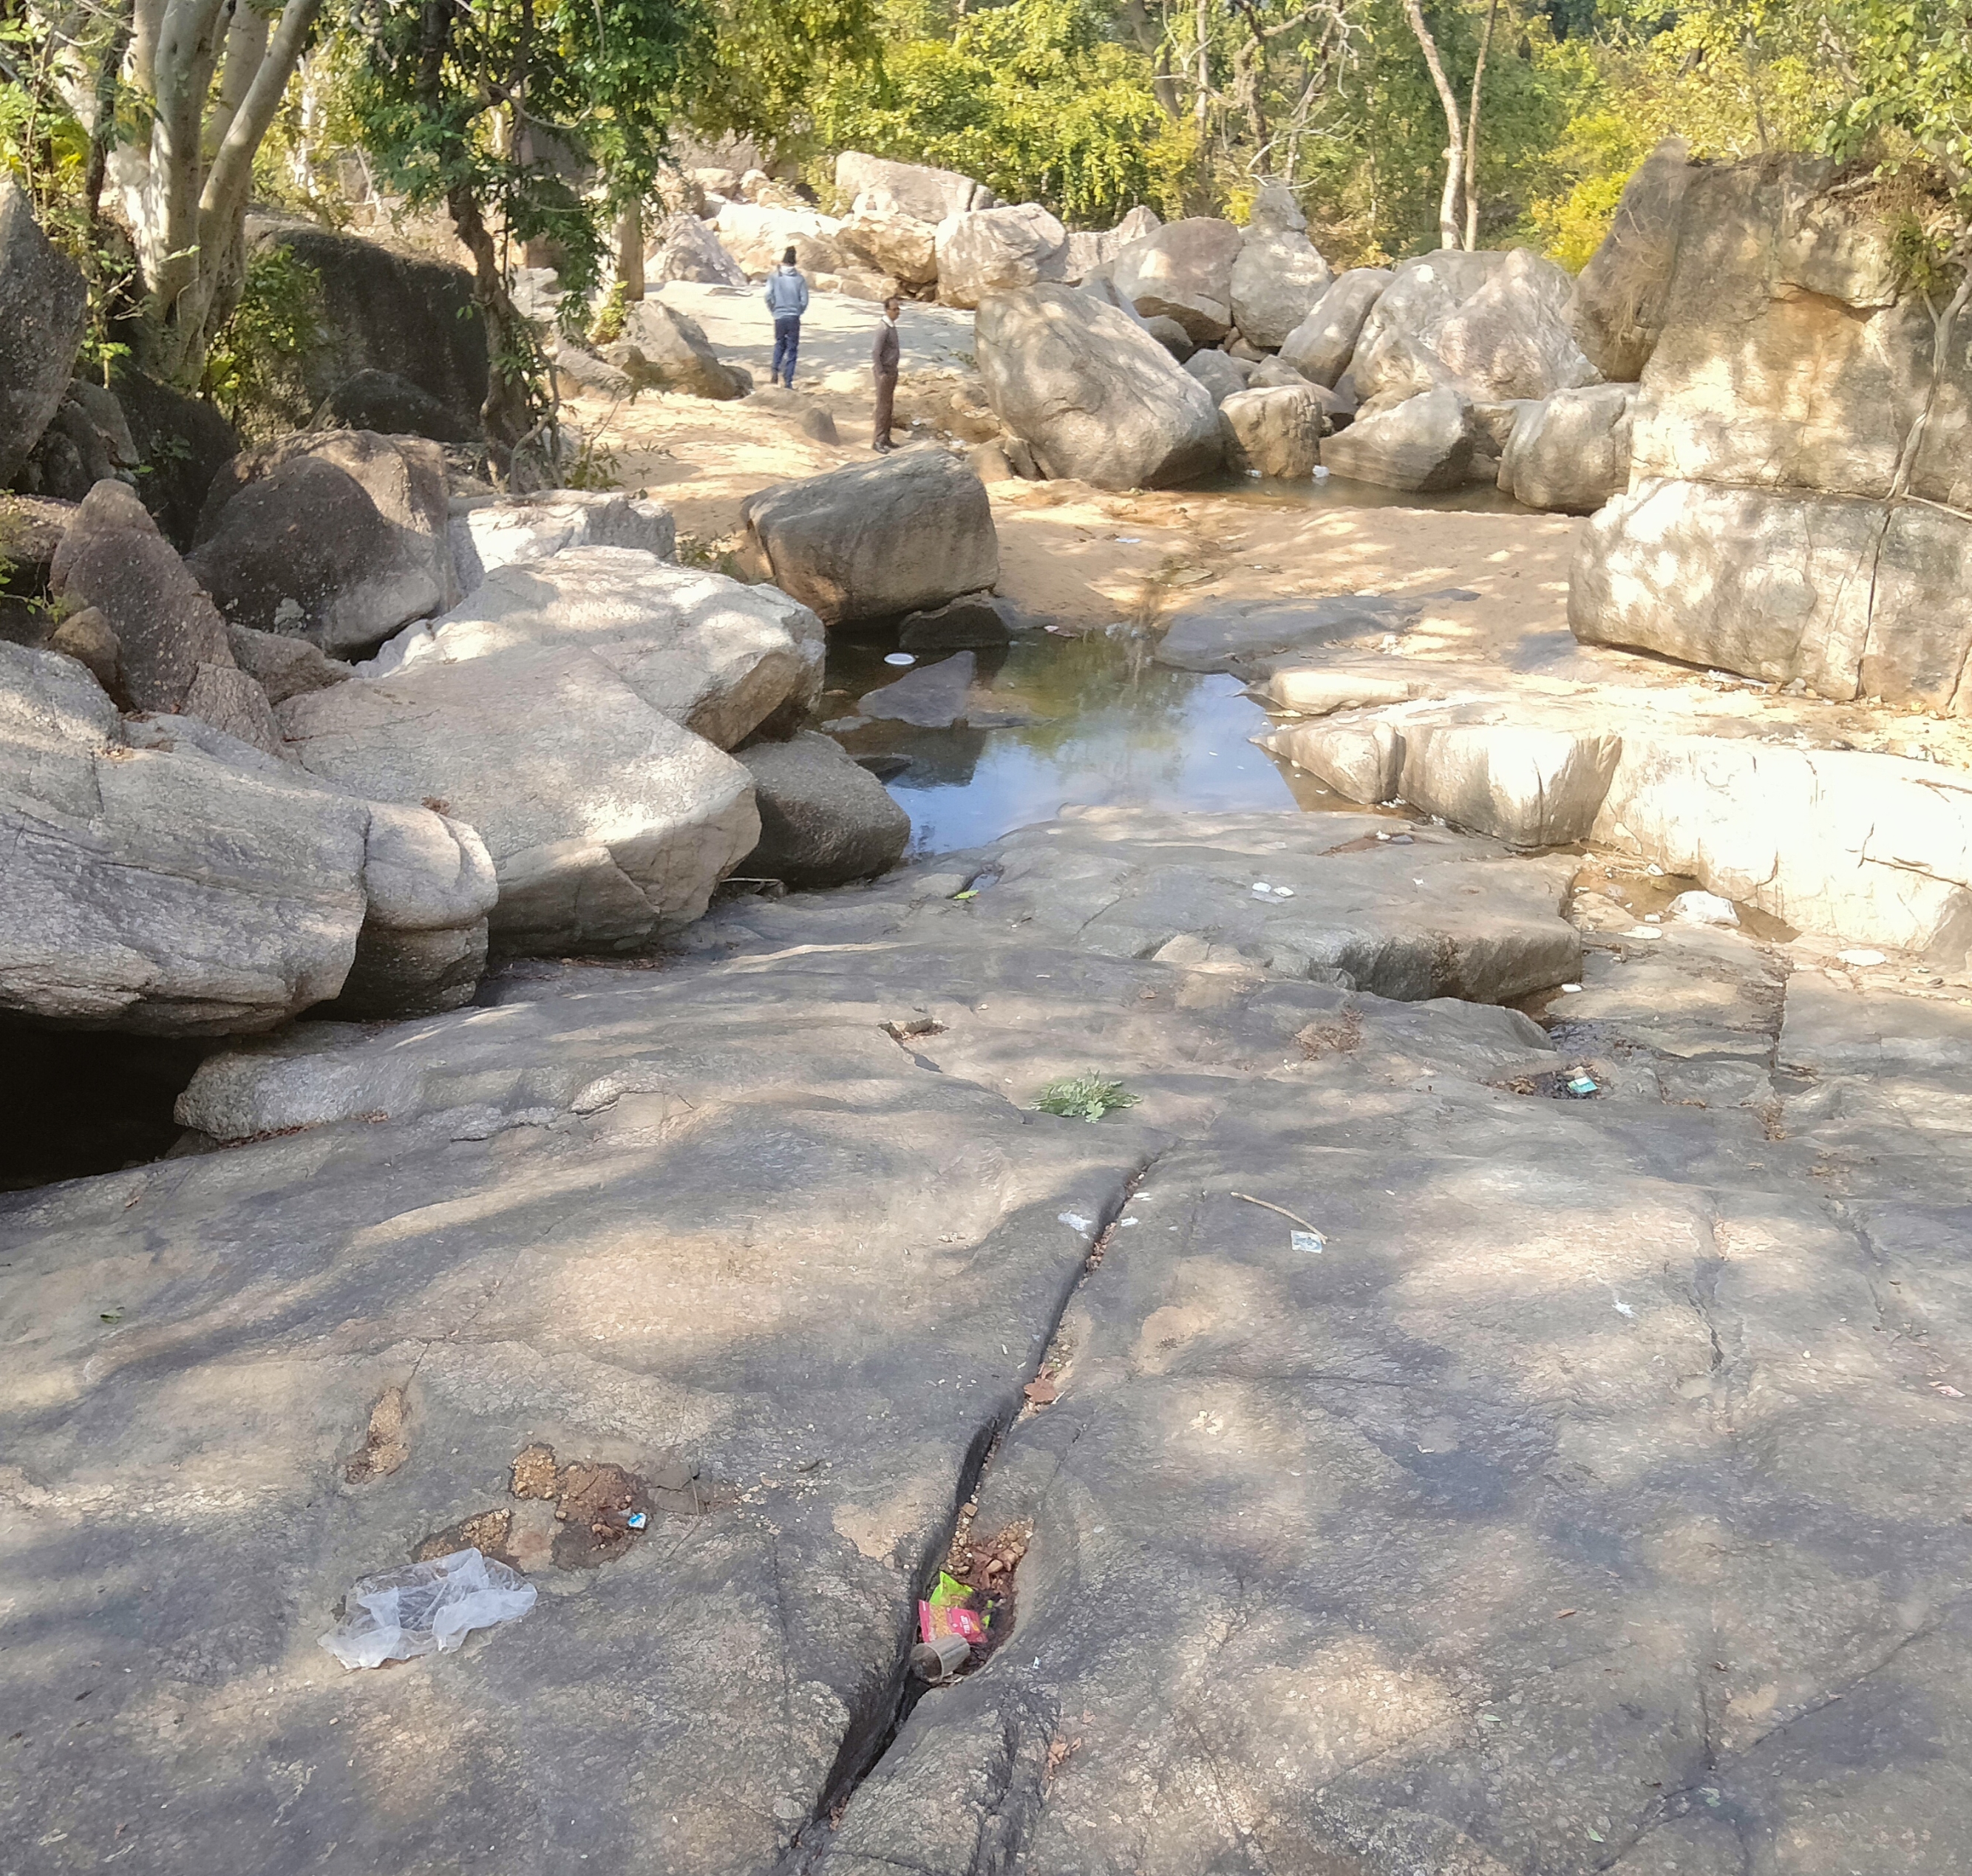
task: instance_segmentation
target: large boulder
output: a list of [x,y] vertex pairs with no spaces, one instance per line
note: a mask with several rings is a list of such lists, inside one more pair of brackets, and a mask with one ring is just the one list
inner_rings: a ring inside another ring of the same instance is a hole
[[308,638],[331,655],[363,655],[412,620],[442,610],[455,596],[445,462],[439,445],[423,438],[338,430],[299,434],[240,454],[214,479],[198,528],[198,544],[188,564],[230,621]]
[[118,697],[135,711],[171,712],[181,710],[202,667],[234,665],[224,619],[128,485],[108,479],[98,484],[76,511],[54,555],[50,573],[51,590],[73,609],[91,608],[103,619],[117,645]]
[[1317,387],[1305,384],[1298,387],[1242,390],[1223,399],[1219,408],[1232,436],[1227,454],[1234,466],[1272,479],[1306,480],[1321,460],[1321,440],[1327,427],[1322,392]]
[[1365,324],[1393,276],[1383,268],[1357,268],[1340,274],[1281,345],[1281,359],[1313,382],[1333,387],[1348,368]]
[[1634,382],[1641,377],[1662,328],[1665,299],[1672,277],[1686,190],[1695,172],[1687,140],[1674,136],[1661,141],[1626,182],[1608,234],[1577,278],[1566,312],[1567,322],[1587,357],[1607,380]]
[[492,868],[475,832],[423,807],[380,809],[181,717],[126,724],[86,672],[73,659],[0,643],[0,838],[10,857],[0,907],[0,1007],[38,1020],[162,1034],[215,1034],[266,1030],[344,991],[360,956],[400,955],[395,970],[374,969],[366,1010],[374,1015],[423,1014],[465,1002],[478,979],[493,889]]
[[574,547],[607,546],[637,548],[668,561],[676,549],[676,525],[668,510],[655,499],[606,492],[559,489],[523,495],[489,495],[454,500],[450,513],[449,534],[457,590],[462,596],[473,593],[491,570],[513,563],[542,560]]
[[948,216],[994,205],[992,191],[962,174],[920,165],[893,161],[854,151],[843,151],[836,158],[834,177],[837,194],[844,202],[886,208],[934,226]]
[[476,433],[488,389],[488,366],[485,330],[469,270],[449,263],[412,258],[370,241],[305,223],[255,219],[249,223],[249,240],[258,252],[282,251],[310,270],[314,277],[304,309],[309,338],[295,366],[299,378],[297,402],[286,414],[299,427],[344,383],[364,370],[384,371],[407,381],[433,397],[471,433]]
[[1470,478],[1480,432],[1470,400],[1450,387],[1441,387],[1373,413],[1366,412],[1321,446],[1323,463],[1338,476],[1412,492],[1438,492],[1458,487]]
[[1547,848],[1587,839],[1602,805],[1622,749],[1621,738],[1600,730],[1451,722],[1406,724],[1399,734],[1402,750],[1399,788],[1404,801],[1450,824],[1523,848]]
[[903,450],[886,461],[849,466],[764,489],[747,498],[740,506],[748,550],[764,574],[831,625],[927,608],[995,584],[1000,574],[997,536],[985,489],[969,463],[934,447]]
[[939,278],[938,225],[893,209],[860,209],[842,221],[839,230],[840,245],[853,257],[907,286],[921,289]]
[[53,247],[35,221],[31,204],[10,175],[0,173],[0,488],[12,481],[60,405],[84,332],[87,297],[86,283],[75,264]]
[[748,278],[744,270],[723,246],[712,228],[695,215],[682,212],[671,215],[661,228],[657,244],[646,258],[645,271],[647,288],[653,292],[668,281],[744,286]]
[[1334,282],[1334,272],[1306,234],[1306,219],[1291,191],[1276,181],[1264,184],[1252,206],[1246,233],[1232,267],[1229,289],[1234,322],[1249,345],[1265,350],[1278,349],[1306,318]]
[[1194,479],[1219,467],[1224,453],[1219,417],[1211,393],[1182,368],[1141,325],[1080,289],[1043,284],[1020,293],[994,296],[981,307],[975,325],[976,355],[989,400],[1004,427],[1028,446],[1044,475],[1078,477],[1110,489],[1167,486]]
[[[498,895],[491,917],[493,937],[508,951],[635,949],[700,916],[717,883],[757,841],[759,827],[746,769],[655,708],[605,659],[570,636],[540,640],[517,635],[470,657],[426,656],[384,678],[353,681],[289,699],[279,711],[289,746],[311,772],[379,800],[435,805],[479,830],[495,868]],[[533,575],[525,567],[495,576]]]
[[762,741],[739,752],[753,778],[761,825],[761,841],[736,869],[742,875],[782,881],[793,887],[816,887],[841,884],[883,872],[900,860],[911,837],[910,818],[879,781],[831,737],[806,730],[784,742]]
[[1630,384],[1607,384],[1565,391],[1520,406],[1501,459],[1497,480],[1500,489],[1528,507],[1568,513],[1590,514],[1628,489],[1631,474],[1631,417],[1637,387]]
[[1637,648],[1781,683],[1798,678],[1821,695],[1843,701],[1868,696],[1963,714],[1969,708],[1964,675],[1972,649],[1972,519],[1936,505],[1641,478],[1596,514],[1580,538],[1571,572],[1568,622],[1581,641]]
[[1167,316],[1178,322],[1196,344],[1212,345],[1223,338],[1233,325],[1232,273],[1246,238],[1241,229],[1226,221],[1193,217],[1165,225],[1123,249],[1108,266],[1109,278],[1144,317]]
[[635,387],[661,388],[717,400],[729,400],[745,395],[751,383],[718,358],[697,322],[658,299],[646,299],[628,308],[622,340],[606,348],[605,358],[626,371]]
[[818,700],[825,646],[822,627],[812,612],[770,587],[749,587],[717,573],[668,564],[638,548],[578,545],[542,559],[517,561],[488,571],[470,596],[441,620],[412,629],[393,639],[363,672],[377,680],[430,665],[498,660],[509,647],[576,646],[612,670],[646,704],[720,748],[731,748],[780,712],[804,717]]
[[1782,681],[1797,678],[1829,698],[1868,696],[1964,712],[1972,701],[1960,676],[1972,654],[1967,537],[1972,534],[1972,362],[1962,344],[1947,348],[1934,376],[1934,328],[1923,298],[1905,286],[1892,225],[1827,162],[1791,159],[1694,170],[1686,180],[1670,276],[1632,420],[1632,485],[1582,537],[1570,592],[1570,625],[1582,639],[1632,645]]
[[975,308],[985,295],[1064,278],[1068,237],[1061,224],[1043,208],[1032,203],[968,211],[946,218],[936,229],[935,257],[939,303],[966,309]]

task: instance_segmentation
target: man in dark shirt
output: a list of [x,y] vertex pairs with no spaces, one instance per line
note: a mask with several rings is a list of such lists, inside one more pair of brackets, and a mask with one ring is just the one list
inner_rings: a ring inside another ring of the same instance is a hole
[[901,309],[900,301],[893,298],[884,302],[883,318],[877,328],[873,350],[874,398],[873,449],[880,453],[890,453],[894,446],[890,439],[894,396],[899,372],[900,345],[896,322]]

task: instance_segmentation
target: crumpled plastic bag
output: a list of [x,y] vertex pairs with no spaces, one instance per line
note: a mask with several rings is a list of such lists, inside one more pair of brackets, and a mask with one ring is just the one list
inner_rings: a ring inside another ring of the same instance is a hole
[[517,1619],[534,1607],[538,1591],[517,1571],[472,1548],[364,1577],[358,1580],[346,1600],[347,1619],[319,1638],[320,1644],[349,1669],[367,1668],[459,1648],[469,1631]]

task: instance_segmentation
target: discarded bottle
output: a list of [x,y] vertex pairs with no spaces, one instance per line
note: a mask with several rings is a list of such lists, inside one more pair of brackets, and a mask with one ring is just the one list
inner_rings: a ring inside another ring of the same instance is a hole
[[971,1646],[962,1636],[947,1633],[928,1642],[920,1642],[913,1646],[909,1657],[912,1670],[922,1679],[933,1682],[948,1678],[970,1661]]

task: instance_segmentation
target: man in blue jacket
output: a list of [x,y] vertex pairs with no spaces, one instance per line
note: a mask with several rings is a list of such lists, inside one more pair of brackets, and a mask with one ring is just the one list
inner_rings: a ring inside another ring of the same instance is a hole
[[799,340],[801,319],[808,303],[808,286],[796,264],[796,250],[792,245],[785,250],[782,264],[767,277],[763,298],[773,319],[775,341],[771,377],[774,383],[793,389]]

